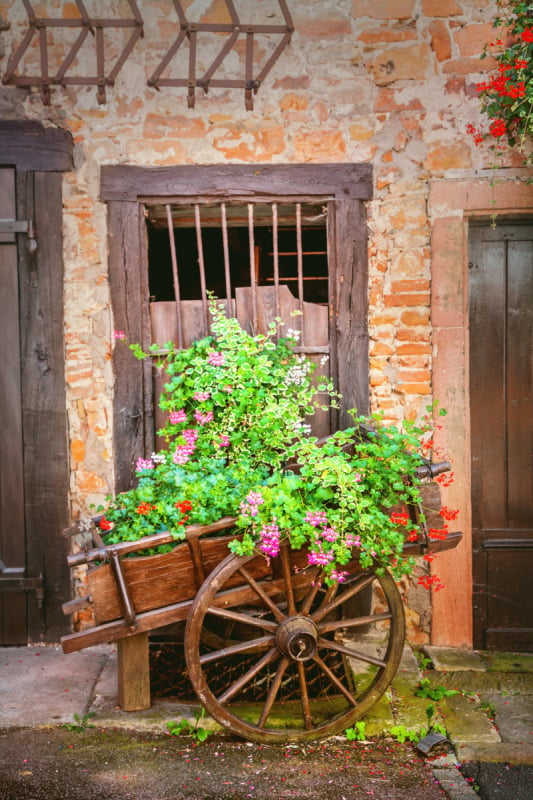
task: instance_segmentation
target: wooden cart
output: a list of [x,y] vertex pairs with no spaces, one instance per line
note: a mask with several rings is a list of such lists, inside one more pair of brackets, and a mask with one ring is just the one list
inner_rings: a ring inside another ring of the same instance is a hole
[[[279,556],[268,561],[263,555],[248,557],[229,554],[227,543],[234,538],[234,518],[225,518],[208,526],[190,525],[185,539],[166,554],[130,557],[135,553],[174,541],[168,533],[157,534],[135,542],[105,546],[96,532],[96,547],[68,558],[71,568],[87,563],[90,597],[65,604],[67,614],[92,605],[96,626],[64,637],[61,642],[65,653],[106,642],[117,642],[119,663],[119,702],[124,711],[149,707],[148,632],[178,621],[185,621],[184,648],[189,678],[197,698],[211,716],[237,736],[259,742],[304,741],[340,733],[366,714],[388,688],[399,666],[405,640],[405,620],[401,595],[390,573],[361,568],[356,558],[346,566],[347,580],[329,588],[321,579],[319,567],[309,568],[306,551],[282,547]],[[455,533],[434,542],[424,532],[417,542],[406,542],[406,552],[416,554],[455,547],[463,534]],[[427,503],[435,509],[439,486],[430,482],[426,488],[434,497]],[[428,478],[449,466],[427,464]],[[289,700],[283,700],[285,684],[297,685]]]

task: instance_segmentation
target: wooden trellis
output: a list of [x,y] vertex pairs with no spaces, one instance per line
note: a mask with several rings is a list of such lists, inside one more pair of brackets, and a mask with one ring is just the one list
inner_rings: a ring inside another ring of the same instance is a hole
[[[82,0],[75,0],[80,18],[57,18],[37,16],[30,0],[22,0],[28,16],[28,29],[21,43],[9,60],[2,83],[22,87],[39,87],[45,106],[51,103],[51,86],[96,86],[98,103],[106,103],[106,87],[113,86],[116,78],[139,38],[143,36],[143,20],[135,0],[127,0],[132,16],[128,18],[96,18],[89,14]],[[226,23],[188,21],[181,0],[171,0],[178,18],[179,30],[177,36],[148,80],[148,85],[158,90],[162,87],[184,87],[188,89],[187,101],[189,109],[195,106],[195,88],[201,88],[206,94],[211,87],[244,89],[246,109],[253,110],[253,97],[291,39],[294,28],[286,0],[277,0],[284,21],[278,24],[242,23],[232,0],[224,0],[230,21]],[[50,72],[52,39],[48,32],[67,28],[80,30],[55,74]],[[89,33],[93,35],[96,54],[96,75],[70,75],[73,64]],[[241,37],[245,37],[244,78],[215,77],[229,53],[236,48]],[[118,29],[132,28],[131,34],[111,69],[106,63],[105,31]],[[255,68],[257,36],[263,34],[280,36],[280,40],[264,64]],[[216,55],[207,68],[200,68],[198,54],[198,34],[209,35]],[[34,37],[38,38],[39,74],[18,74],[25,55],[34,44]],[[165,75],[179,51],[188,46],[187,75],[175,77]],[[225,35],[224,45],[219,45],[220,35]]]
[[[10,59],[2,83],[25,87],[36,86],[40,87],[43,103],[49,106],[51,99],[50,86],[55,85],[65,86],[72,85],[93,85],[97,87],[98,102],[102,104],[106,101],[106,86],[113,86],[117,75],[128,57],[138,39],[143,35],[143,21],[135,0],[128,0],[132,18],[94,18],[89,15],[82,0],[74,0],[80,14],[79,18],[59,18],[37,17],[30,0],[22,0],[28,16],[29,28],[20,45]],[[55,74],[50,74],[49,41],[48,30],[70,28],[79,29],[79,33]],[[90,76],[66,75],[90,32],[94,37],[96,53],[96,75]],[[106,74],[105,51],[105,30],[115,28],[132,28],[132,33],[113,66]],[[17,70],[26,52],[31,46],[35,36],[38,36],[40,75],[18,75]]]
[[[288,43],[294,30],[292,19],[285,0],[277,0],[284,20],[284,24],[251,24],[241,22],[232,0],[224,0],[231,19],[230,23],[189,22],[179,0],[172,1],[180,22],[179,34],[148,81],[149,85],[157,89],[163,86],[188,87],[188,108],[195,106],[195,88],[202,88],[206,94],[210,87],[240,88],[245,90],[245,102],[247,110],[253,110],[253,97]],[[197,41],[199,33],[229,34],[225,42],[212,62],[202,75],[197,75]],[[234,47],[241,36],[246,36],[245,67],[244,79],[214,78],[215,74],[226,57]],[[255,38],[256,34],[279,34],[281,38],[273,53],[254,77],[254,54]],[[187,77],[170,78],[161,76],[187,40],[189,45],[188,73]]]

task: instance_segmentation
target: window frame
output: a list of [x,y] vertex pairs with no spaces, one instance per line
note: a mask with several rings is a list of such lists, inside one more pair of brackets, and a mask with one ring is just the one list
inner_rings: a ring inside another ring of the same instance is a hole
[[[179,199],[213,198],[219,200],[248,197],[253,201],[260,196],[278,200],[288,197],[312,198],[328,203],[328,260],[333,277],[330,295],[330,339],[332,355],[332,376],[344,400],[336,426],[343,429],[352,423],[347,410],[356,407],[359,413],[368,413],[368,273],[366,216],[364,202],[372,197],[372,168],[370,164],[212,165],[161,167],[142,167],[126,165],[103,166],[101,173],[101,199],[108,205],[109,276],[114,327],[124,332],[128,340],[147,347],[151,340],[148,279],[148,250],[144,206]],[[151,367],[147,362],[136,361],[125,347],[115,347],[113,352],[114,392],[113,442],[116,492],[131,487],[137,459],[153,450],[153,407]]]

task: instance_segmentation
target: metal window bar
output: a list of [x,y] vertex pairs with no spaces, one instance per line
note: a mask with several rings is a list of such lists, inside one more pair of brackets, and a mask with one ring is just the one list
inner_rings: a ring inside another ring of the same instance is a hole
[[181,310],[181,301],[176,250],[176,246],[172,216],[172,210],[170,204],[167,204],[166,207],[170,249],[171,255],[172,273],[175,298],[177,320],[178,336],[178,345],[179,349],[183,349],[183,330]]
[[222,202],[221,207],[222,239],[223,247],[225,283],[227,310],[229,314],[234,314],[232,299],[229,249],[228,236],[227,221],[226,204]]
[[210,319],[208,305],[205,270],[205,265],[203,247],[200,211],[200,204],[195,204],[194,209],[197,247],[198,251],[198,262],[200,279],[201,295],[204,317],[207,331],[210,332]]
[[272,210],[273,236],[273,275],[275,291],[275,312],[277,317],[280,317],[281,313],[279,278],[279,257],[278,234],[278,208],[276,203],[272,203]]
[[302,227],[301,212],[301,203],[296,203],[296,236],[297,258],[298,297],[299,303],[300,318],[301,346],[305,347],[304,323],[304,319],[303,315],[304,311],[303,267]]
[[248,203],[248,221],[249,243],[250,271],[250,283],[252,299],[252,333],[257,335],[257,301],[256,292],[257,292],[255,248],[254,229],[254,203]]

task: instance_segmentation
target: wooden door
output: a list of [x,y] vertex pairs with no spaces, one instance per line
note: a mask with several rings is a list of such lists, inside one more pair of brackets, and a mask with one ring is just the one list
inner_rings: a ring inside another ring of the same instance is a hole
[[61,606],[70,595],[70,581],[66,560],[66,541],[62,533],[69,523],[68,508],[69,481],[64,368],[62,239],[62,173],[71,166],[71,141],[65,133],[56,129],[45,129],[37,123],[0,122],[0,364],[0,527],[0,645],[18,645],[39,641],[57,642],[68,627]]
[[485,225],[472,228],[470,250],[470,400],[472,440],[472,511],[474,558],[474,643],[477,648],[533,651],[533,594],[530,587],[533,567],[533,224],[514,224],[498,221],[495,228]]
[[[26,574],[26,552],[24,514],[23,471],[23,452],[21,406],[19,313],[18,269],[16,232],[0,232],[0,318],[2,322],[2,334],[0,338],[0,407],[2,411],[2,423],[0,427],[0,573],[3,580],[4,591],[0,591],[0,644],[25,644],[27,639],[26,595],[22,581]],[[11,168],[0,168],[0,219],[16,219],[15,189],[15,170]]]

